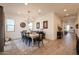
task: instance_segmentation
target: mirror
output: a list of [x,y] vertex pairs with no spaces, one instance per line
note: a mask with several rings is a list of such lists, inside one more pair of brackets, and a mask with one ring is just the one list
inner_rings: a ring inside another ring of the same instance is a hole
[[20,25],[20,27],[24,28],[25,26],[26,28],[26,24],[23,22],[21,22]]

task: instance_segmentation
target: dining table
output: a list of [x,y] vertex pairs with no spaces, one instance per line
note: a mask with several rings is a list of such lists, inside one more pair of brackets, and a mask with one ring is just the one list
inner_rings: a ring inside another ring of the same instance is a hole
[[34,46],[34,38],[38,37],[39,35],[39,34],[35,32],[31,32],[30,34],[29,32],[29,37],[31,37],[32,41],[32,46]]

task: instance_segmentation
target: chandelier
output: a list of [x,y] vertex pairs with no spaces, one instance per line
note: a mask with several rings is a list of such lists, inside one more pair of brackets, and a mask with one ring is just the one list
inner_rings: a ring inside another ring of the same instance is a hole
[[28,11],[27,23],[30,23],[31,22],[30,11]]

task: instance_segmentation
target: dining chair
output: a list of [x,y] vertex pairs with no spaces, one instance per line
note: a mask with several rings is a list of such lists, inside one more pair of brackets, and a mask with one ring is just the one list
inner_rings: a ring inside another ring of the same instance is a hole
[[32,39],[29,37],[29,33],[28,33],[24,31],[21,32],[22,40],[24,43],[29,45],[30,47]]
[[22,30],[21,34],[21,38],[23,42],[25,41],[26,37],[25,38],[25,34]]
[[43,34],[39,34],[39,37],[37,39],[38,46],[40,49],[40,44],[41,42],[44,47],[43,38]]
[[26,37],[25,35],[26,39],[26,44],[28,44],[28,46],[31,46],[32,40],[30,36],[29,37],[29,33],[26,33]]

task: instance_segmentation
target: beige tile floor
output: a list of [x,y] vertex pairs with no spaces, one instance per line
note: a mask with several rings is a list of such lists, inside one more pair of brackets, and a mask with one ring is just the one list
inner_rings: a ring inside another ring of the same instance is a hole
[[[70,33],[65,36],[63,39],[58,39],[58,40],[48,40],[48,43],[47,44],[44,44],[44,46],[41,46],[41,48],[36,48],[36,49],[32,50],[33,48],[31,48],[31,50],[29,50],[29,53],[28,50],[22,51],[18,49],[18,47],[16,46],[16,44],[13,44],[12,47],[14,47],[15,48],[8,51],[8,52],[3,52],[3,53],[1,53],[2,55],[76,55],[76,47],[75,46],[76,46],[76,40],[75,40],[74,35],[72,35]],[[13,43],[13,42],[12,43]],[[28,52],[28,53],[27,52]]]

